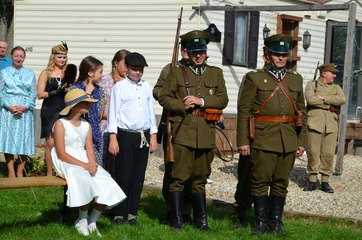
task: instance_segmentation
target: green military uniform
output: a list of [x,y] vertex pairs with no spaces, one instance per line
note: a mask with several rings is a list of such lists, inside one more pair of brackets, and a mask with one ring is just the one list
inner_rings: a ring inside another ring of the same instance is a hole
[[[189,65],[184,66],[187,77],[190,83],[189,87],[191,91],[192,96],[203,99],[203,106],[197,106],[190,111],[186,111],[183,99],[188,95],[182,67],[176,66],[171,68],[164,86],[159,97],[159,103],[170,112],[171,115],[169,119],[172,123],[174,135],[174,142],[175,160],[171,174],[170,193],[172,196],[172,222],[171,226],[175,228],[182,228],[182,220],[180,220],[180,210],[182,199],[182,193],[184,186],[186,180],[190,179],[192,185],[194,225],[199,228],[205,230],[209,230],[206,219],[205,186],[207,179],[211,172],[211,168],[210,164],[214,155],[212,150],[215,146],[215,123],[205,119],[197,114],[197,111],[208,107],[222,109],[226,107],[228,102],[228,97],[222,70],[219,68],[211,66],[205,64],[206,58],[200,66],[193,63],[191,57]],[[206,45],[209,41],[206,33],[201,31],[191,31],[184,36],[185,40],[188,44],[187,49],[189,55],[193,54],[206,55]]]
[[[309,182],[316,183],[318,174],[322,174],[322,183],[328,182],[328,178],[333,172],[333,162],[337,140],[338,126],[338,115],[331,109],[331,105],[340,106],[346,102],[346,98],[342,89],[338,84],[330,83],[324,83],[323,79],[320,78],[316,81],[309,81],[306,86],[305,91],[308,113],[308,118],[307,125],[308,129],[307,134],[307,150],[308,160],[307,171],[309,175]],[[331,71],[333,74],[337,71],[332,64],[325,64],[318,67],[323,71]],[[324,100],[319,99],[318,96],[323,96]]]
[[251,187],[254,198],[254,209],[256,217],[256,225],[253,231],[253,235],[258,235],[271,230],[281,234],[283,233],[281,229],[281,217],[287,193],[287,189],[289,182],[289,175],[294,163],[296,154],[298,147],[304,147],[305,127],[297,128],[293,120],[295,115],[295,110],[281,90],[278,90],[264,107],[260,113],[261,118],[256,117],[255,130],[255,138],[252,143],[249,138],[249,117],[257,112],[263,104],[271,95],[277,85],[273,79],[281,81],[287,91],[296,104],[297,108],[305,114],[305,110],[303,88],[303,79],[298,73],[286,70],[285,66],[281,68],[277,68],[272,60],[272,55],[284,55],[286,58],[290,51],[291,39],[289,35],[277,34],[267,38],[264,43],[268,50],[268,57],[271,62],[262,69],[253,71],[246,74],[244,86],[241,93],[242,104],[238,104],[237,145],[242,146],[251,145]]
[[[166,204],[167,212],[166,218],[166,222],[170,222],[170,215],[171,209],[169,193],[169,187],[170,183],[171,173],[173,162],[169,161],[166,161],[166,157],[167,141],[168,141],[166,125],[164,124],[161,129],[158,129],[157,135],[161,134],[164,156],[164,173],[162,189],[162,194]],[[183,222],[191,222],[192,197],[191,196],[191,185],[190,181],[186,181],[183,193],[184,193],[183,206]],[[153,89],[153,96],[157,102],[162,88],[165,84],[168,74],[172,65],[173,64],[169,63],[163,68],[157,81]],[[185,65],[189,60],[182,58],[177,65],[181,66]],[[181,39],[181,50],[187,47],[185,43]]]
[[[173,180],[170,187],[170,191],[182,191],[184,181],[188,179],[191,175],[191,171],[186,164],[187,161],[195,162],[198,157],[194,155],[194,151],[189,152],[186,156],[181,157],[176,150],[176,146],[185,149],[199,149],[211,153],[210,156],[212,156],[212,150],[215,146],[215,123],[207,121],[202,117],[185,111],[182,99],[187,95],[186,90],[186,86],[181,67],[173,67],[170,71],[164,88],[162,88],[161,95],[159,99],[160,104],[171,112],[170,120],[173,124],[173,130],[178,130],[174,140],[175,146],[175,167],[172,173]],[[191,66],[186,67],[186,73],[190,82],[190,87],[192,95],[203,98],[205,102],[203,108],[211,107],[221,109],[225,108],[228,102],[227,92],[221,68],[205,65],[201,74],[197,76]],[[195,179],[192,188],[193,192],[204,192],[207,177],[210,173],[210,159],[205,159],[206,161],[201,169],[194,169],[194,171],[201,171],[200,179]]]

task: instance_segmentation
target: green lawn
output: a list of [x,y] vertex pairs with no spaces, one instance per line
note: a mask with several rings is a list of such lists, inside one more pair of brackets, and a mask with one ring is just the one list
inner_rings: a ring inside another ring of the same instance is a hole
[[[62,205],[63,187],[47,187],[45,188],[23,189],[15,189],[1,190],[0,197],[0,239],[8,240],[19,239],[85,239],[77,233],[73,226],[77,213],[76,209],[72,210],[71,220],[66,224],[61,224],[59,211]],[[233,228],[233,211],[231,207],[209,205],[207,210],[209,222],[212,232],[202,232],[186,225],[183,230],[179,231],[172,230],[167,226],[160,223],[163,219],[165,210],[160,192],[143,193],[139,214],[140,227],[122,226],[113,226],[107,217],[107,213],[99,219],[98,226],[104,239],[168,239],[183,239],[187,240],[202,239],[208,240],[215,239],[256,239],[250,235],[251,226],[242,230]],[[344,220],[335,219],[323,220],[294,216],[284,219],[284,227],[289,239],[304,239],[313,240],[326,239],[330,240],[351,239],[362,239],[362,223],[354,223]],[[282,238],[272,234],[268,234],[257,239],[278,239]],[[248,216],[251,225],[253,224],[253,215],[251,211]],[[87,239],[99,239],[95,236],[90,236]],[[5,173],[0,170],[0,176],[4,177]]]

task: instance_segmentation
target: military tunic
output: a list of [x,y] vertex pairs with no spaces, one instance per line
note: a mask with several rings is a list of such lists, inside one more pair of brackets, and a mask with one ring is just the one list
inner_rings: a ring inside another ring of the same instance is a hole
[[[240,96],[243,100],[242,104],[238,104],[237,142],[237,146],[250,145],[252,162],[251,170],[252,180],[252,192],[254,196],[263,196],[268,195],[269,189],[271,195],[282,196],[286,196],[287,192],[289,173],[294,163],[296,151],[299,145],[304,147],[305,126],[300,129],[295,126],[294,122],[264,122],[256,121],[255,128],[255,140],[251,143],[248,138],[249,132],[249,117],[257,112],[270,95],[277,86],[270,74],[268,74],[268,66],[263,69],[250,72],[246,74],[244,86]],[[279,89],[262,110],[260,116],[294,116],[294,109],[284,94]],[[284,86],[295,102],[297,107],[305,114],[305,109],[303,89],[303,79],[298,73],[286,71],[285,76]]]
[[[170,181],[173,162],[170,161],[166,162],[166,152],[168,140],[167,131],[166,125],[163,125],[161,129],[159,129],[157,134],[159,139],[159,134],[161,134],[162,143],[164,156],[164,173],[162,189],[162,194],[166,204],[167,211],[171,211],[169,191]],[[165,83],[167,79],[168,74],[173,64],[169,63],[163,68],[157,81],[153,89],[153,96],[156,101],[158,101],[161,90]],[[192,204],[191,189],[191,185],[190,181],[187,181],[184,186],[183,206],[183,210],[184,214],[191,214]],[[183,58],[176,65],[180,66],[184,65],[189,61]]]
[[[331,175],[333,171],[333,162],[337,140],[338,126],[338,117],[336,113],[329,110],[331,104],[333,105],[340,106],[346,102],[346,98],[342,89],[338,84],[331,84],[323,83],[321,79],[317,81],[309,81],[306,86],[305,93],[308,108],[308,118],[307,125],[308,129],[307,134],[307,150],[308,160],[307,171],[310,176],[310,181],[315,182],[316,180],[316,175],[320,173],[327,178],[322,181],[327,181],[329,175]],[[320,100],[317,96],[324,96],[325,100]]]
[[[171,68],[166,81],[165,85],[162,89],[159,98],[159,103],[171,113],[170,120],[172,123],[175,137],[174,141],[175,151],[175,162],[173,166],[170,191],[182,191],[184,182],[191,177],[193,179],[192,188],[193,192],[204,192],[207,177],[211,172],[210,164],[213,157],[213,149],[215,146],[215,123],[207,121],[202,117],[185,111],[183,100],[187,95],[186,86],[181,67],[176,66]],[[223,109],[227,106],[228,100],[224,77],[221,69],[216,67],[206,65],[202,68],[192,68],[191,66],[185,67],[186,73],[190,83],[191,94],[204,100],[204,108],[213,107],[211,108]]]

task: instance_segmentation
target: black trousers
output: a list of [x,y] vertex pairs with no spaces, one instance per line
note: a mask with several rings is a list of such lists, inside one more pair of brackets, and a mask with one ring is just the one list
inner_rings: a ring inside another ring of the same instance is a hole
[[[115,162],[115,177],[116,181],[128,198],[112,209],[112,216],[120,216],[127,217],[128,214],[137,215],[138,207],[143,186],[148,159],[149,149],[146,145],[140,148],[141,138],[141,133],[128,132],[118,129],[117,138],[120,150]],[[150,139],[150,132],[146,130],[145,135],[148,143]]]

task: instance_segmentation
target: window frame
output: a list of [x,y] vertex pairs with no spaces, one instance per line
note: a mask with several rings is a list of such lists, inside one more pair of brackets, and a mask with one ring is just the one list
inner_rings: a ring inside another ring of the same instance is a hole
[[[225,11],[224,40],[223,59],[222,64],[227,65],[238,66],[256,69],[257,63],[258,44],[259,38],[259,26],[260,12],[256,11],[243,12],[241,11]],[[235,28],[236,26],[236,13],[247,13],[247,21],[248,25],[246,29],[246,45],[247,45],[245,53],[245,63],[236,63],[234,60],[234,56],[236,48],[235,46],[236,34]]]

